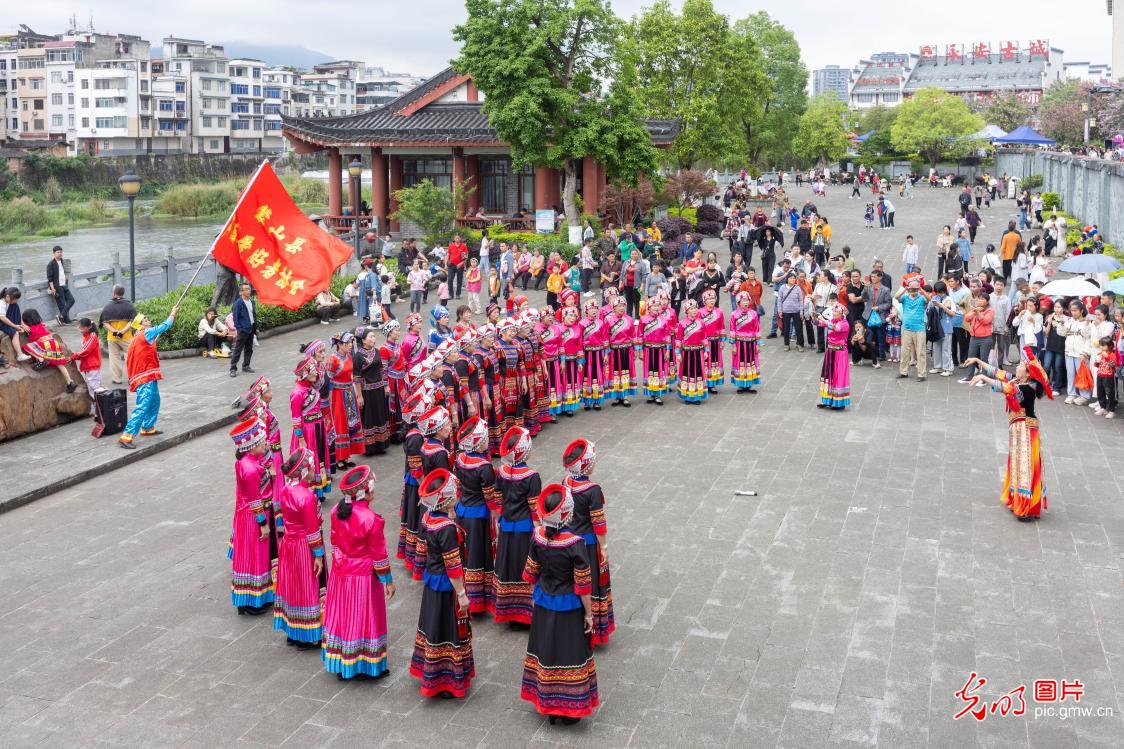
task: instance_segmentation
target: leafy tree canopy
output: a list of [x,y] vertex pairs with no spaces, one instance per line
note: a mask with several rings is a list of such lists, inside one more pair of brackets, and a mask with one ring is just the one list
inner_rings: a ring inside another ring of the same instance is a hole
[[814,98],[799,120],[797,131],[792,143],[793,152],[802,158],[824,164],[836,161],[846,153],[849,143],[846,125],[847,107],[835,97],[822,95]]
[[959,97],[934,87],[920,89],[912,98],[899,105],[896,119],[891,129],[891,137],[894,148],[906,153],[917,153],[927,159],[932,167],[943,158],[957,158],[968,153],[980,145],[972,136],[984,126],[982,119],[970,111],[966,103]]

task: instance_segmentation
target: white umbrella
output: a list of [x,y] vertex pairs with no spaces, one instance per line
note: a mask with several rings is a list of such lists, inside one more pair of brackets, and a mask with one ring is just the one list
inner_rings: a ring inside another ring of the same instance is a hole
[[1061,280],[1052,281],[1041,287],[1038,294],[1054,297],[1077,297],[1100,296],[1102,289],[1084,278],[1069,278]]

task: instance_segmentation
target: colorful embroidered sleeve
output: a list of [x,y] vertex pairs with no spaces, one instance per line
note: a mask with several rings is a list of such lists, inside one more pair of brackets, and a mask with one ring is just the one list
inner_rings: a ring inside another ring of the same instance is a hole
[[419,450],[420,445],[415,442],[411,446],[411,439],[407,436],[406,451],[406,461],[410,472],[417,478],[421,478],[422,460]]
[[605,535],[607,531],[606,523],[604,515],[604,497],[600,486],[595,486],[590,491],[590,516],[593,528],[595,534],[601,536]]
[[580,551],[578,545],[574,545],[569,547],[574,567],[574,593],[579,596],[592,594],[592,583],[591,570],[585,557],[584,552]]
[[451,523],[438,531],[446,574],[452,579],[463,577],[462,565],[456,527]]
[[537,503],[537,499],[541,492],[541,476],[536,472],[527,477],[528,487],[527,499],[531,516],[536,522],[539,520]]
[[985,374],[989,377],[1005,382],[1009,381],[1011,377],[1010,373],[985,363],[982,368]]
[[391,566],[384,538],[384,524],[380,516],[376,514],[375,519],[369,530],[367,545],[373,559],[373,572],[384,585],[392,582]]
[[490,463],[481,466],[481,486],[486,503],[490,510],[497,512],[501,511],[502,503],[502,495],[498,488],[498,483],[494,469]]
[[524,582],[533,585],[537,584],[540,573],[540,564],[537,558],[539,553],[539,545],[533,540],[531,545],[522,576]]
[[308,496],[302,508],[302,525],[310,530],[306,537],[307,542],[314,557],[323,557],[325,553],[322,534],[321,519],[317,510],[317,503],[312,495]]
[[262,494],[260,487],[263,474],[259,465],[251,467],[245,466],[240,460],[237,473],[242,474],[249,471],[250,475],[243,476],[239,474],[239,483],[246,488],[248,494],[247,501],[257,523],[261,525],[268,523]]

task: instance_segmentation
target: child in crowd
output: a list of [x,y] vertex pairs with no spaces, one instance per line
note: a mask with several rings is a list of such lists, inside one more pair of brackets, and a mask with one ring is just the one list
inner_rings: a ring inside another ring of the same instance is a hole
[[576,293],[581,293],[581,284],[579,264],[574,264],[568,269],[567,276],[567,283],[570,289]]
[[891,307],[886,319],[886,343],[888,350],[888,362],[900,362],[902,331],[901,319],[898,312],[897,305]]
[[868,201],[864,212],[865,228],[873,228],[874,224],[875,212],[874,203]]
[[439,304],[447,307],[450,298],[449,285],[447,279],[442,279],[438,285],[438,292]]
[[54,335],[50,333],[43,323],[40,315],[35,309],[29,309],[23,316],[23,321],[28,331],[28,341],[23,350],[36,361],[32,369],[39,371],[51,367],[58,367],[66,382],[66,393],[72,393],[78,388],[66,367],[71,360],[63,351],[60,343]]
[[1116,380],[1116,370],[1121,362],[1112,337],[1106,336],[1098,342],[1098,352],[1095,356],[1093,362],[1097,372],[1097,392],[1098,404],[1094,412],[1109,419],[1114,418],[1114,413],[1117,403]]
[[[30,357],[22,352],[23,348],[20,342],[20,333],[28,332],[27,326],[23,322],[19,301],[21,293],[17,286],[3,289],[0,301],[0,334],[10,337],[13,350],[17,357],[17,361],[29,361]],[[8,366],[6,361],[0,366]]]
[[500,286],[499,277],[496,270],[493,268],[488,271],[488,286],[490,303],[494,304],[497,303],[500,291]]
[[480,292],[482,288],[483,279],[478,257],[474,257],[469,259],[469,264],[465,274],[465,284],[468,295],[468,301],[469,307],[474,314],[479,314],[482,310],[480,302]]
[[565,279],[563,278],[559,264],[556,263],[551,265],[546,284],[547,295],[547,305],[555,309],[558,309],[558,300],[559,296],[565,287]]
[[102,389],[101,372],[102,359],[99,339],[97,333],[97,325],[88,318],[83,317],[78,322],[78,328],[82,335],[82,348],[71,356],[70,361],[75,362],[86,383],[91,399],[96,401],[96,392]]
[[382,308],[384,321],[395,318],[391,307],[394,295],[394,291],[397,287],[397,283],[395,277],[390,274],[385,274],[380,277],[381,284],[380,297],[379,302]]
[[351,303],[353,312],[353,316],[358,316],[358,308],[357,299],[359,294],[358,287],[358,278],[345,285],[342,294],[342,300],[343,304]]

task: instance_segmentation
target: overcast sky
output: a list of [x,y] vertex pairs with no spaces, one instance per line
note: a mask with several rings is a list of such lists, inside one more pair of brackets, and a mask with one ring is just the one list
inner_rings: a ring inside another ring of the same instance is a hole
[[[430,75],[444,68],[456,51],[449,29],[465,17],[464,0],[423,0],[419,2],[332,0],[266,0],[262,2],[231,2],[227,0],[193,0],[189,3],[160,4],[145,0],[37,0],[8,7],[0,19],[0,31],[11,32],[21,22],[44,34],[63,31],[72,12],[84,26],[91,14],[97,31],[135,33],[155,43],[168,34],[198,39],[300,45],[337,58],[362,60],[394,71]],[[1110,62],[1111,23],[1104,0],[1090,0],[1070,4],[1033,0],[1016,3],[979,0],[917,0],[863,3],[798,0],[752,4],[737,0],[714,0],[720,12],[744,14],[761,7],[794,31],[809,69],[835,63],[848,68],[861,57],[880,51],[916,51],[922,43],[947,44],[989,40],[995,49],[1000,41],[1013,40],[1025,47],[1029,39],[1046,38],[1071,61]],[[614,7],[619,16],[629,18],[650,0],[614,0]]]

